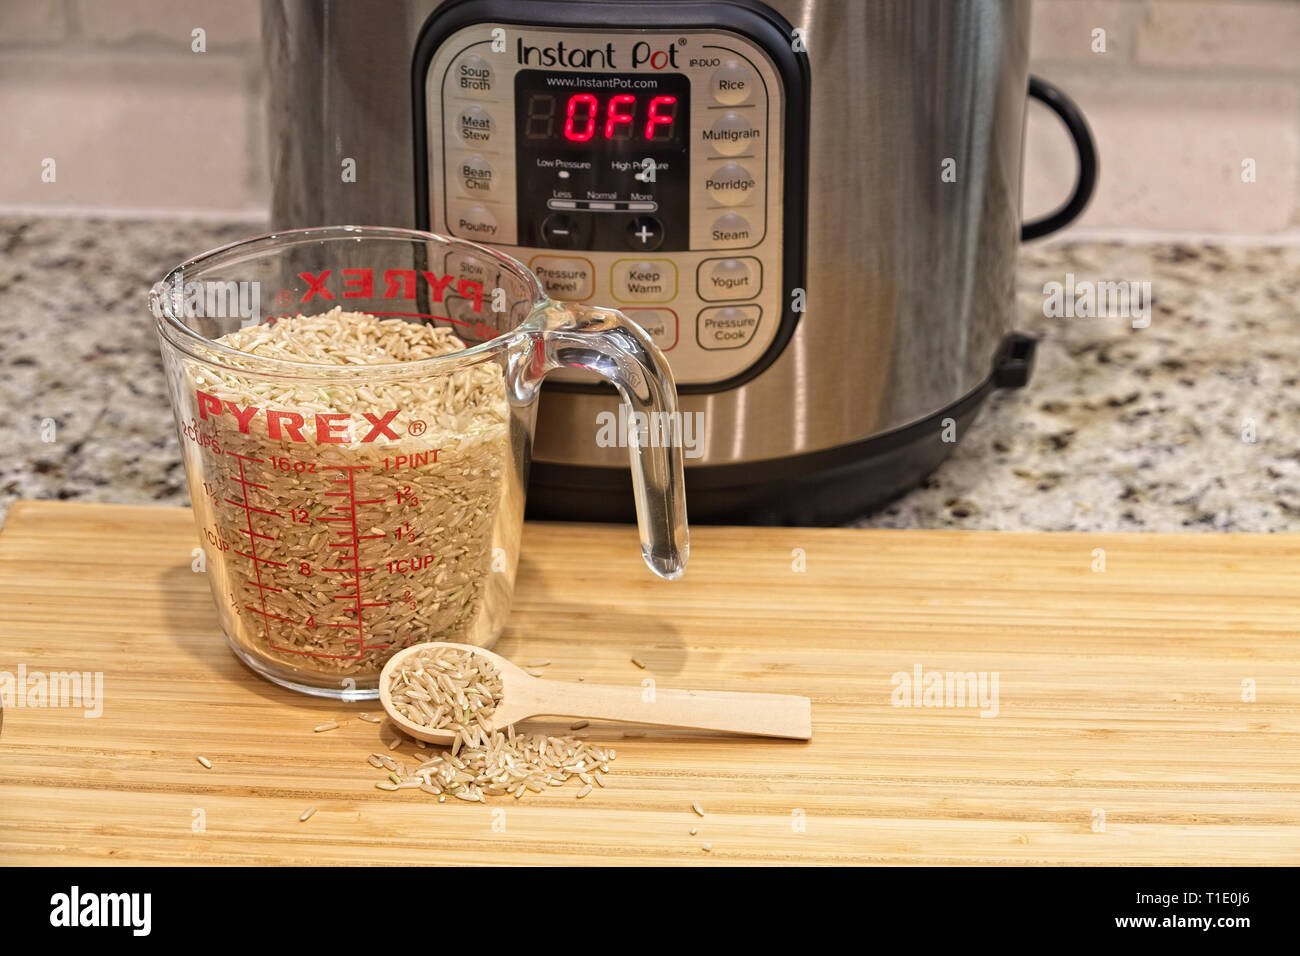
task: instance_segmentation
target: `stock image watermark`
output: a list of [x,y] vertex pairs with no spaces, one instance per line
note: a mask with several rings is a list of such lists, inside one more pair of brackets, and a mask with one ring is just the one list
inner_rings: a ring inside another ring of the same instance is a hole
[[25,664],[19,664],[16,673],[0,669],[0,706],[7,708],[56,708],[81,709],[85,718],[99,718],[103,712],[103,672],[77,671],[29,671]]
[[979,717],[997,717],[999,710],[999,671],[974,671],[958,672],[933,669],[927,670],[918,662],[911,671],[897,671],[891,677],[891,706],[906,708],[964,708],[979,709]]
[[625,403],[619,405],[618,412],[602,411],[596,415],[596,445],[603,448],[626,447],[634,443],[636,447],[681,447],[686,458],[697,459],[703,456],[702,446],[704,427],[704,412],[684,413],[679,411],[647,413],[633,410]]
[[262,320],[260,282],[244,280],[239,281],[199,280],[186,282],[179,276],[175,276],[171,284],[159,281],[150,289],[150,306],[155,317],[163,318],[163,298],[168,298],[171,312],[178,317],[191,318],[239,318],[245,326],[260,324]]
[[1043,285],[1043,315],[1048,318],[1074,318],[1129,319],[1132,329],[1146,329],[1151,323],[1152,289],[1150,281],[1137,282],[1077,279],[1074,273],[1066,273],[1065,282],[1049,281]]

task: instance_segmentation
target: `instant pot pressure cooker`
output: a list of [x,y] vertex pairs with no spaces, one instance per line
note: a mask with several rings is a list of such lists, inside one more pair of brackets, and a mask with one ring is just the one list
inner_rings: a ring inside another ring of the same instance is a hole
[[[273,224],[277,229],[343,223],[411,226],[487,244],[528,263],[553,298],[616,306],[648,330],[670,361],[683,411],[689,515],[693,521],[824,524],[861,514],[918,482],[943,459],[992,389],[1025,385],[1032,367],[1034,340],[1013,331],[1016,243],[1061,227],[1083,210],[1095,182],[1095,152],[1082,116],[1059,91],[1027,75],[1029,0],[652,0],[348,0],[265,0],[263,38],[269,93]],[[574,377],[546,384],[539,408],[528,499],[534,517],[630,520],[633,501],[625,451],[604,427],[619,402],[611,388]],[[1024,121],[1028,96],[1041,98],[1066,123],[1079,152],[1079,175],[1071,198],[1048,218],[1022,226],[1019,215]]]

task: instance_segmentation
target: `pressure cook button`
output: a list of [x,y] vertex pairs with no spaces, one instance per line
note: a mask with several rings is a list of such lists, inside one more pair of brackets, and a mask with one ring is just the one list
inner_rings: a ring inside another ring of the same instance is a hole
[[737,258],[709,259],[701,263],[698,272],[698,294],[704,301],[721,301],[749,299],[759,294],[761,287],[761,262],[755,257],[741,257]]
[[456,224],[453,234],[474,239],[490,241],[498,235],[499,225],[494,215],[482,205],[473,205],[454,212],[450,220]]
[[750,245],[757,241],[757,237],[748,220],[738,214],[729,212],[719,217],[713,224],[710,231],[710,239],[714,244],[746,246]]
[[616,262],[611,269],[611,295],[620,302],[670,302],[677,294],[677,273],[675,264],[669,259],[656,259],[642,260],[624,259]]
[[662,244],[664,236],[662,224],[657,219],[647,216],[638,216],[627,225],[626,236],[627,244],[630,248],[651,251],[658,248]]
[[479,155],[474,155],[461,161],[458,166],[458,172],[463,189],[470,195],[487,195],[493,191],[495,173],[493,167]]
[[738,60],[729,60],[718,68],[711,77],[710,84],[714,99],[719,103],[725,105],[737,105],[745,102],[750,98],[754,82],[751,71]]
[[494,129],[494,122],[490,114],[482,106],[472,105],[461,112],[456,121],[456,130],[462,142],[470,146],[484,146],[490,142]]
[[703,142],[710,146],[717,154],[725,156],[737,156],[749,149],[752,143],[760,138],[761,134],[747,119],[734,111],[727,111],[708,129],[702,131],[701,136]]
[[725,206],[736,206],[748,202],[752,196],[757,195],[757,182],[748,170],[734,162],[728,162],[709,174],[705,182],[706,191],[712,199]]
[[490,96],[494,88],[494,70],[484,58],[475,54],[469,54],[457,62],[453,67],[453,78],[454,88],[464,94],[477,97]]
[[585,258],[549,256],[536,256],[529,262],[530,268],[538,278],[548,295],[555,299],[565,301],[580,301],[590,298],[594,292],[595,272],[593,264]]
[[707,308],[699,313],[697,321],[697,341],[701,348],[708,350],[733,349],[743,347],[752,340],[761,318],[761,308],[756,305]]
[[673,310],[662,308],[627,308],[622,311],[649,334],[657,346],[664,352],[671,351],[678,342],[678,316]]

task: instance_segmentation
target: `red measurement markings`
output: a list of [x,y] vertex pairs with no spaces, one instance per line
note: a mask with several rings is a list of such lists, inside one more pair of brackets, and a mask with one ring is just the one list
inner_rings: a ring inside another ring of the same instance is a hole
[[[321,569],[328,572],[349,574],[352,580],[341,585],[342,593],[333,595],[334,600],[351,602],[356,616],[355,622],[328,626],[353,627],[357,630],[357,638],[348,638],[347,643],[357,642],[359,655],[369,649],[384,648],[390,645],[366,645],[364,625],[364,609],[370,607],[385,607],[387,602],[367,602],[362,600],[361,574],[372,572],[374,567],[361,567],[359,552],[360,541],[385,535],[361,535],[357,523],[357,510],[361,505],[381,503],[383,499],[358,499],[355,472],[368,470],[368,466],[328,466],[342,471],[343,477],[332,479],[333,483],[346,484],[346,491],[324,492],[326,496],[346,498],[346,503],[334,505],[332,509],[345,514],[318,518],[322,521],[346,522],[349,528],[334,532],[347,540],[330,544],[336,547],[350,548],[351,566]],[[349,555],[341,554],[340,558],[345,563]]]
[[267,486],[249,481],[245,471],[245,462],[262,463],[262,459],[253,458],[231,451],[226,452],[237,460],[238,475],[231,477],[241,486],[242,500],[226,499],[226,501],[243,509],[245,518],[245,529],[238,529],[249,536],[250,544],[250,551],[247,555],[252,561],[255,579],[247,583],[258,588],[261,608],[248,605],[244,608],[262,616],[265,636],[269,647],[274,647],[270,631],[270,619],[287,620],[268,611],[266,604],[266,590],[280,591],[264,584],[261,575],[261,566],[262,562],[257,553],[257,542],[259,538],[273,541],[275,538],[253,531],[252,515],[255,510],[248,501],[248,492],[250,488],[266,488]]

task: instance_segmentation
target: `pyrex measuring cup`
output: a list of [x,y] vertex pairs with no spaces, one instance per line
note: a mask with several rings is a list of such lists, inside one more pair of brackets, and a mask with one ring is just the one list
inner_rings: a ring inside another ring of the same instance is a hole
[[[491,646],[509,614],[518,559],[528,459],[539,387],[546,373],[565,366],[591,370],[616,385],[625,409],[658,421],[677,418],[676,390],[665,360],[646,333],[616,310],[553,303],[523,264],[476,244],[408,230],[347,226],[290,231],[231,244],[183,263],[154,288],[151,298],[198,531],[222,627],[234,653],[254,670],[284,687],[342,699],[374,698],[381,668],[389,656],[411,643],[440,640]],[[681,575],[688,552],[680,446],[671,442],[644,442],[628,427],[643,559],[665,579]]]

